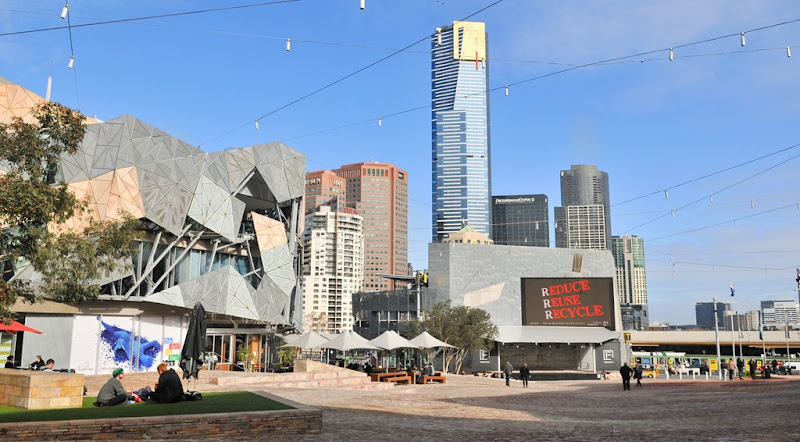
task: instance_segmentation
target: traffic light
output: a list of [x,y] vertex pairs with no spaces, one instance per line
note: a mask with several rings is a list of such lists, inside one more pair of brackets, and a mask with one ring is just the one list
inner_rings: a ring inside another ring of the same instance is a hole
[[427,287],[428,285],[428,274],[427,272],[423,272],[421,275],[420,284],[423,286]]

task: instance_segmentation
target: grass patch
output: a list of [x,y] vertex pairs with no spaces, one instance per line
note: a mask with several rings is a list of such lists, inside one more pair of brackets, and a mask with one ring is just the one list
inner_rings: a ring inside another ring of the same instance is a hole
[[182,415],[212,413],[229,413],[255,411],[284,410],[294,408],[250,392],[221,392],[217,393],[204,393],[202,401],[185,401],[172,404],[138,403],[108,407],[97,407],[93,405],[97,397],[84,397],[82,408],[51,409],[45,410],[28,410],[4,405],[0,405],[0,422],[20,422],[72,420],[153,416]]

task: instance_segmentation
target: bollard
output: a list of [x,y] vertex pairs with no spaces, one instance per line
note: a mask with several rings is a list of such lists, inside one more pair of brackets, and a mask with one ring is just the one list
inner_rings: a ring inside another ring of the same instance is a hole
[[682,380],[682,372],[679,371],[679,379]]
[[696,373],[694,370],[692,373],[692,380],[696,380]]
[[709,380],[709,373],[707,370],[706,375],[706,380]]

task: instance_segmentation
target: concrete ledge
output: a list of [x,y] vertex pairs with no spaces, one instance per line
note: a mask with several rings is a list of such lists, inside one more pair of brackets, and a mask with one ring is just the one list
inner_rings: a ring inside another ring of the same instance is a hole
[[29,409],[73,408],[81,406],[83,397],[84,375],[71,373],[35,371],[11,369],[0,369],[0,404]]
[[13,423],[4,424],[0,431],[0,440],[29,438],[35,440],[116,440],[167,439],[180,438],[184,440],[217,439],[224,438],[239,440],[269,436],[290,436],[322,433],[322,410],[301,404],[263,392],[254,392],[260,395],[296,408],[295,409],[267,411],[143,417],[95,419],[60,421]]

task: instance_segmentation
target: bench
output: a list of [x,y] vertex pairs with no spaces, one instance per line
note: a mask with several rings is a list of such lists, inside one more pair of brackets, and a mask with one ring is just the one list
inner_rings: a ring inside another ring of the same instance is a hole
[[434,382],[438,382],[443,384],[446,383],[446,377],[444,376],[439,375],[437,376],[425,376],[421,378],[420,383],[425,384]]
[[370,377],[373,382],[377,382],[384,381],[388,378],[396,377],[401,376],[406,376],[406,372],[386,372],[382,373],[374,373],[370,374]]
[[398,383],[409,384],[413,381],[411,377],[407,375],[402,375],[404,376],[397,376],[385,378],[382,379],[382,381]]

